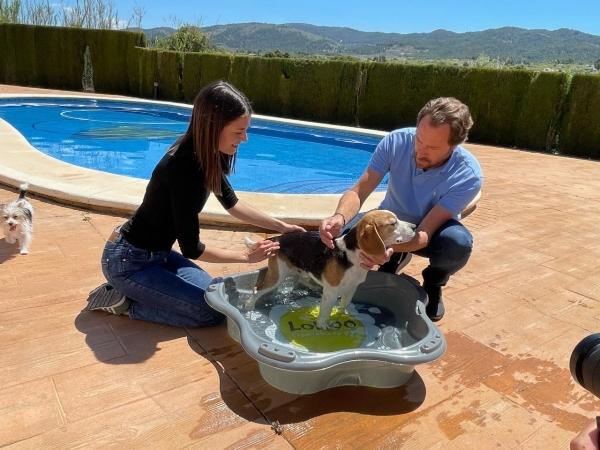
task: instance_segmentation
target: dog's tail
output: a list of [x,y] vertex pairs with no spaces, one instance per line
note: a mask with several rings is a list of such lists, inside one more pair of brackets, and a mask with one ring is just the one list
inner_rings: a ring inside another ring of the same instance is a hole
[[[246,248],[250,248],[253,246],[257,244],[257,242],[252,240],[250,237],[246,236],[244,239],[244,244],[248,247]],[[282,236],[274,236],[266,239],[275,242],[279,242],[279,238]]]
[[29,183],[24,183],[20,185],[20,190],[18,200],[20,200],[24,199],[27,193],[29,185],[27,184]]
[[246,247],[250,248],[257,243],[251,239],[251,238],[247,236],[245,237],[244,238],[244,243],[246,246]]

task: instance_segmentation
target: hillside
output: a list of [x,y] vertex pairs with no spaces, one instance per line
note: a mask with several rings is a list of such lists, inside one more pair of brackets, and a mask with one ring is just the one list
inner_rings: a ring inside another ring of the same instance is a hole
[[552,31],[540,29],[533,30],[511,27],[507,27],[476,32],[456,33],[444,30],[438,30],[428,33],[401,34],[397,33],[365,32],[348,28],[319,26],[297,23],[290,23],[281,25],[258,23],[241,23],[207,27],[203,29],[211,38],[216,45],[233,51],[260,52],[276,50],[293,53],[334,54],[372,57],[373,56],[399,57],[413,59],[472,59],[484,54],[492,58],[507,59],[517,62],[566,61],[588,64],[600,59],[600,37],[569,29],[560,29]]

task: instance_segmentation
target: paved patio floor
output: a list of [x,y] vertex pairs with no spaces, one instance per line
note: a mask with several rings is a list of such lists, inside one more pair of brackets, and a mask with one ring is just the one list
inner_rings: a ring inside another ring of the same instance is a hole
[[[449,343],[445,356],[433,363],[420,366],[408,384],[395,390],[345,386],[302,397],[277,391],[262,380],[255,362],[229,337],[224,326],[207,329],[177,329],[105,314],[80,312],[89,291],[103,281],[99,259],[106,235],[125,218],[64,206],[39,198],[31,198],[36,211],[34,239],[30,255],[22,256],[2,238],[0,244],[0,445],[12,448],[175,448],[428,449],[475,449],[498,448],[561,449],[600,409],[600,402],[573,382],[568,367],[571,350],[584,336],[600,330],[600,163],[516,150],[468,144],[483,166],[487,178],[479,208],[465,220],[475,239],[475,250],[467,266],[452,279],[445,291],[447,315],[439,325]],[[239,247],[248,232],[214,228],[202,231],[203,240],[226,247]],[[250,270],[253,266],[204,264],[214,276]],[[406,272],[418,279],[426,261],[415,257]],[[15,190],[0,186],[0,204],[15,198]],[[9,86],[0,86],[0,92],[36,91]]]

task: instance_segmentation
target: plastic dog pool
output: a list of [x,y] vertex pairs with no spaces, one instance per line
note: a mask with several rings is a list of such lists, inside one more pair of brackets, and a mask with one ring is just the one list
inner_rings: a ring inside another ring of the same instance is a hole
[[383,388],[396,387],[408,381],[414,371],[415,365],[430,362],[440,357],[447,346],[441,332],[426,316],[424,304],[427,295],[415,280],[405,275],[400,276],[370,271],[367,278],[356,292],[348,313],[334,309],[327,330],[319,329],[316,324],[321,287],[298,284],[294,279],[286,279],[276,290],[260,296],[254,293],[254,287],[265,268],[225,278],[222,282],[210,285],[205,297],[210,306],[226,315],[228,332],[258,364],[262,376],[271,385],[283,391],[299,394],[308,394],[332,387],[346,385],[361,385]]

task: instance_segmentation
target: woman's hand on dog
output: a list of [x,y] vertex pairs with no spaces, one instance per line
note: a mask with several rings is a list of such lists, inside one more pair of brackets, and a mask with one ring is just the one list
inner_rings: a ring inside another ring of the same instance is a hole
[[359,252],[359,256],[360,264],[363,269],[370,270],[374,268],[375,266],[379,266],[389,261],[394,251],[392,248],[387,248],[385,254],[381,255],[371,255],[367,254],[362,251]]
[[334,244],[333,239],[337,237],[341,234],[344,224],[343,216],[336,214],[332,216],[323,220],[320,225],[319,230],[321,240],[325,245],[331,249],[334,249]]
[[244,259],[249,263],[254,263],[262,261],[276,255],[276,254],[280,247],[279,243],[269,240],[263,240],[256,243],[243,251],[244,255]]

